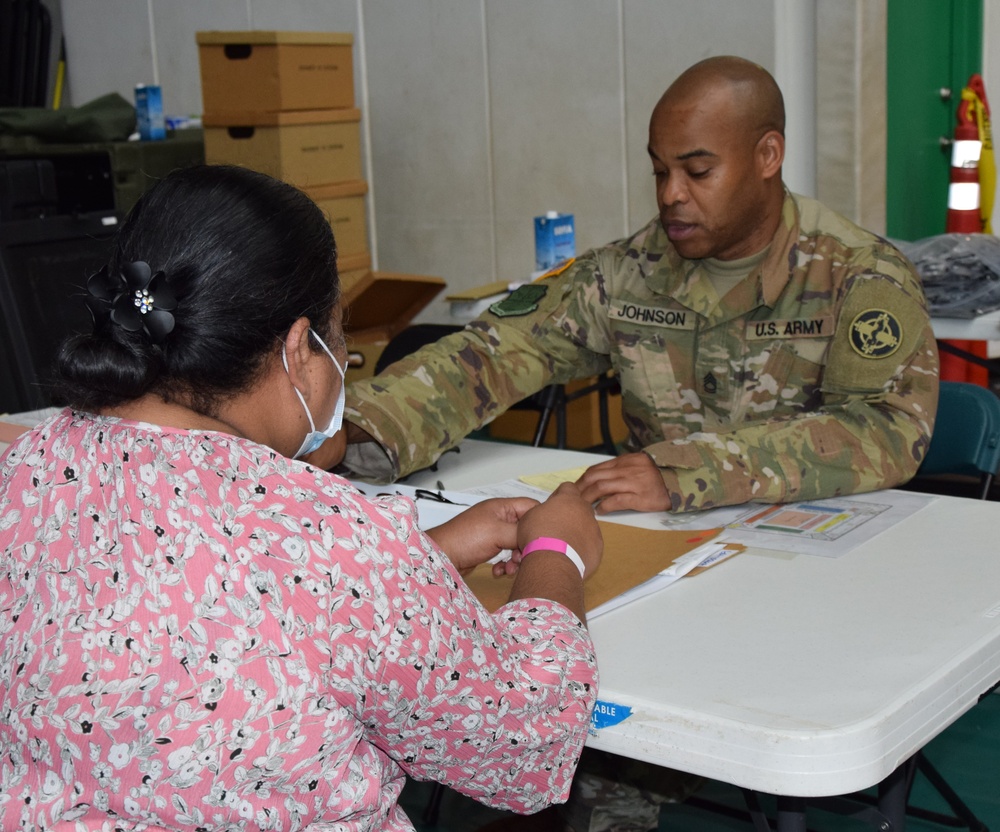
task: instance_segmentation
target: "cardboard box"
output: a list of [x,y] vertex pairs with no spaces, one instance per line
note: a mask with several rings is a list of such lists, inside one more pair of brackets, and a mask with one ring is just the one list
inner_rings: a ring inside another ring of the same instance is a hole
[[324,110],[273,113],[237,113],[220,116],[206,114],[204,118],[205,159],[210,164],[234,164],[257,170],[303,188],[363,178],[360,149],[360,110]]
[[345,330],[351,339],[368,342],[383,340],[387,341],[410,324],[412,320],[447,284],[440,277],[384,272],[373,272],[355,288],[345,310]]
[[342,303],[345,307],[344,324],[349,356],[347,378],[348,382],[372,376],[379,356],[392,337],[407,327],[415,316],[443,290],[446,284],[442,278],[437,277],[384,272],[371,272],[342,294]]
[[316,110],[354,107],[352,35],[347,33],[260,31],[203,31],[196,33],[201,71],[203,113],[212,115],[236,112],[261,111]]
[[332,226],[339,256],[347,257],[368,252],[367,218],[365,207],[365,195],[369,189],[366,182],[359,180],[348,182],[317,186],[304,189],[306,194],[323,210]]
[[368,252],[351,255],[344,255],[338,252],[337,265],[339,278],[341,286],[341,304],[345,309],[357,294],[367,285],[371,269],[371,261]]

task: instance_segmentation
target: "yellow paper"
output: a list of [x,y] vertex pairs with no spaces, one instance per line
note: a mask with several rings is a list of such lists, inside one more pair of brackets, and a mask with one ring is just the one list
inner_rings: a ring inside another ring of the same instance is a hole
[[589,466],[580,466],[574,468],[540,474],[520,476],[520,481],[526,484],[552,493],[559,485],[565,482],[575,482],[586,471]]
[[479,300],[499,294],[506,293],[509,289],[509,285],[507,281],[498,281],[486,285],[446,295],[445,299],[449,301],[474,301]]

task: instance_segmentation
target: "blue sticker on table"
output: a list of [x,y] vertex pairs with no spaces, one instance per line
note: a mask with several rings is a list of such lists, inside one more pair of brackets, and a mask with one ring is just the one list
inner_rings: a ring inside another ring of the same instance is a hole
[[594,729],[607,728],[618,724],[628,718],[632,713],[631,707],[611,702],[601,700],[597,700],[592,713],[591,722],[591,727]]

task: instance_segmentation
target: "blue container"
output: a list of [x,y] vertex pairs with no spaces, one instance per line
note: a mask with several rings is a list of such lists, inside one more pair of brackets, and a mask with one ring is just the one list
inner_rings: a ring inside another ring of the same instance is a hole
[[575,236],[574,215],[549,211],[544,216],[534,217],[535,230],[536,270],[548,270],[563,261],[575,256]]
[[162,140],[166,138],[166,130],[163,109],[161,88],[157,85],[140,85],[136,86],[135,92],[137,125],[140,138],[145,141],[156,140]]

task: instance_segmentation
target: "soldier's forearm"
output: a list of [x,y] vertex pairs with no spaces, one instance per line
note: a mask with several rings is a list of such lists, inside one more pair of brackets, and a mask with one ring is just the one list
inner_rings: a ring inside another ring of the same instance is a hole
[[671,477],[664,476],[676,511],[689,511],[753,501],[771,503],[865,492],[892,487],[908,480],[920,462],[913,454],[927,428],[904,412],[855,402],[850,408],[835,412],[820,412],[773,423],[764,422],[724,432],[693,434],[681,443],[661,443],[646,450]]

